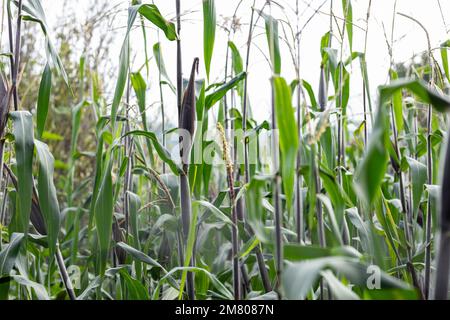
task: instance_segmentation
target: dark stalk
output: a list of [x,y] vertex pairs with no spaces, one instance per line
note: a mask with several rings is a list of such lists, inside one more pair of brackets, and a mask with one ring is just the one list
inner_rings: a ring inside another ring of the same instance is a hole
[[180,0],[176,0],[176,12],[177,34],[178,35],[177,42],[177,96],[178,116],[179,120],[180,118],[181,113],[182,95],[182,66],[181,43],[181,39],[180,35],[181,31],[180,10]]
[[441,300],[446,300],[448,296],[449,270],[450,268],[450,194],[450,155],[449,140],[447,139],[446,153],[444,158],[443,173],[440,202],[440,214],[439,235],[440,233],[439,245],[437,253],[437,264],[435,286],[434,295],[434,299]]
[[62,254],[58,243],[57,245],[57,249],[56,254],[57,262],[63,282],[70,299],[72,300],[76,300],[76,296],[69,276],[67,272]]
[[[189,232],[192,206],[191,203],[191,195],[188,177],[190,152],[192,145],[192,140],[188,142],[182,140],[181,131],[180,134],[180,157],[182,162],[183,168],[180,174],[181,214],[183,230],[183,239],[187,245],[188,236]],[[195,73],[198,69],[199,59],[195,57],[192,67],[189,82],[184,95],[181,108],[179,129],[183,130],[187,133],[189,133],[191,140],[194,136],[196,115],[195,78]],[[186,282],[188,296],[191,300],[195,299],[194,282],[193,272],[188,272]],[[192,267],[194,264],[194,255],[192,255],[191,262]]]

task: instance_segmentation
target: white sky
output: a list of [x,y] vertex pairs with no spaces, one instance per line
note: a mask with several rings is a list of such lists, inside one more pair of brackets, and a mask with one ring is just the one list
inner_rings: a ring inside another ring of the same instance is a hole
[[[389,57],[383,30],[383,23],[390,39],[394,0],[372,0],[371,16],[369,26],[367,57],[369,78],[373,97],[376,98],[376,86],[386,83],[389,64]],[[318,87],[320,58],[320,40],[323,34],[329,30],[329,8],[331,0],[299,0],[300,10],[303,14],[300,21],[301,26],[322,3],[326,1],[321,10],[310,22],[303,32],[301,50],[301,77],[311,83],[316,92]],[[255,38],[251,51],[249,69],[249,94],[254,117],[259,121],[269,119],[270,89],[269,79],[271,74],[269,66],[259,48],[267,55],[267,45],[261,18],[255,33],[260,35]],[[182,42],[184,76],[188,75],[194,57],[203,58],[202,13],[202,0],[181,0],[182,12],[189,11],[183,18],[181,38]],[[429,31],[432,48],[438,47],[440,43],[449,38],[443,20],[440,13],[437,0],[397,0],[397,11],[410,15],[419,20]],[[405,61],[427,48],[425,33],[413,22],[397,15],[395,19],[394,42],[393,54],[395,61]],[[353,51],[363,51],[365,22],[368,0],[352,0],[354,29]],[[214,52],[212,61],[211,82],[222,80],[224,68],[227,39],[223,29],[217,28]],[[242,24],[241,30],[236,33],[233,40],[240,50],[245,62],[245,45],[253,0],[243,0],[237,15]],[[352,69],[351,98],[350,103],[352,112],[356,115],[361,115],[361,82],[358,62],[354,62]],[[176,77],[176,43],[165,40],[161,32],[161,40],[166,68],[174,84]],[[143,39],[140,29],[136,29],[132,34],[131,47],[136,60],[133,68],[138,68],[144,61]],[[223,22],[221,16],[231,17],[239,0],[216,0],[217,22]],[[289,83],[295,77],[294,70],[286,45],[281,42],[282,62],[282,74]],[[56,21],[56,17],[61,16],[61,1],[42,0],[51,27]],[[158,77],[153,59],[148,96],[149,104],[159,100]],[[171,18],[175,17],[175,0],[154,0],[164,17]],[[122,9],[113,27],[125,26],[128,1],[113,0],[111,4],[119,3]],[[112,60],[117,62],[125,28],[119,28],[114,46],[118,48],[110,51]],[[166,106],[168,114],[176,115],[175,97],[168,89],[165,93]],[[288,7],[295,7],[295,0],[278,0],[284,6],[295,28],[296,19]],[[156,31],[150,29],[147,34],[148,40],[148,50],[151,54],[153,45],[157,40]],[[83,10],[92,0],[81,0],[73,3],[79,10],[81,19]],[[334,0],[334,13],[342,18],[341,1]],[[440,0],[444,15],[450,11],[450,1]],[[272,15],[276,18],[283,18],[283,13],[272,4]],[[265,0],[256,0],[256,8],[261,8]],[[204,77],[204,64],[200,63],[200,77]],[[439,51],[435,50],[435,57],[440,61]],[[334,47],[339,43],[334,39]],[[338,22],[342,29],[342,21]],[[115,83],[116,79],[110,79]]]

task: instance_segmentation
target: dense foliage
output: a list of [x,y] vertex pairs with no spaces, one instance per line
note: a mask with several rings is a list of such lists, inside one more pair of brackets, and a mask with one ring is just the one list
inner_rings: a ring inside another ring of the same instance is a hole
[[[234,15],[223,28],[228,35],[227,54],[222,82],[213,82],[211,73],[218,25],[214,0],[202,0],[204,60],[183,61],[182,0],[172,1],[176,15],[172,22],[152,3],[131,2],[127,12],[127,23],[113,75],[105,72],[110,36],[101,32],[96,56],[73,57],[70,40],[90,45],[100,17],[112,16],[100,5],[82,29],[65,29],[57,34],[59,47],[53,40],[40,0],[3,1],[9,48],[0,48],[0,299],[443,299],[447,299],[450,250],[450,209],[449,205],[450,155],[446,148],[449,99],[445,92],[450,79],[447,54],[450,40],[441,44],[438,58],[430,43],[420,62],[407,66],[391,62],[388,85],[378,87],[378,97],[371,96],[365,51],[353,51],[353,21],[351,0],[330,1],[330,30],[321,39],[320,85],[316,91],[306,80],[310,75],[302,74],[300,50],[303,23],[272,15],[272,7],[281,5],[274,1],[240,1]],[[265,31],[266,48],[258,48],[271,66],[271,112],[267,121],[257,122],[252,116],[247,80],[250,52],[256,26]],[[149,32],[177,44],[177,79],[167,74],[161,42],[150,43]],[[362,119],[349,121],[350,77],[363,88]],[[238,9],[248,20],[248,42],[239,48],[230,37],[236,30]],[[145,63],[138,68],[130,62],[134,54],[131,34],[141,34],[145,49]],[[168,93],[176,97],[178,113],[171,122],[163,104]],[[157,118],[148,114],[150,89],[159,93]],[[41,56],[32,52],[35,38],[44,38],[46,53]],[[150,63],[157,65],[158,83],[150,88],[148,79]],[[284,79],[282,68],[295,68],[296,79]],[[299,3],[293,0],[286,9],[299,16]],[[289,50],[293,61],[281,61],[281,50]],[[342,6],[343,17],[335,18],[332,6]],[[196,79],[199,67],[206,69],[206,79]],[[405,18],[427,30],[413,17],[398,13]],[[367,0],[367,21],[370,17],[371,0]],[[182,78],[182,70],[189,71],[187,80]],[[112,94],[103,89],[111,82]],[[352,73],[360,67],[360,79]]]

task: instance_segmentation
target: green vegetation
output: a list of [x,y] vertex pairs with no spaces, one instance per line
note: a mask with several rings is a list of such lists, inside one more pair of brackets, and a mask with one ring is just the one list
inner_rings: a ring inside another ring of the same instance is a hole
[[[368,24],[366,20],[364,52],[354,52],[352,0],[330,1],[330,29],[320,40],[321,65],[317,66],[320,79],[317,92],[307,80],[315,75],[302,74],[300,50],[302,31],[309,20],[299,22],[299,1],[289,1],[297,22],[272,15],[276,1],[240,1],[227,29],[226,62],[216,58],[214,46],[220,40],[215,0],[202,0],[203,36],[203,60],[183,57],[184,40],[181,1],[173,0],[174,21],[165,16],[154,3],[131,2],[127,12],[127,23],[112,78],[87,64],[84,53],[73,66],[69,58],[72,52],[64,33],[59,33],[60,49],[55,46],[40,0],[3,0],[8,47],[0,50],[0,299],[138,299],[447,299],[450,255],[450,150],[447,146],[450,99],[446,93],[450,78],[447,52],[450,40],[440,44],[438,57],[430,44],[420,63],[407,66],[395,64],[392,57],[388,84],[378,87],[378,97],[371,96],[366,59]],[[248,90],[249,59],[256,28],[263,30],[266,47],[258,48],[270,66],[271,109],[266,121],[254,120]],[[351,104],[350,79],[364,89],[361,110],[361,120],[348,117]],[[233,40],[238,12],[247,18],[248,42],[239,47]],[[32,37],[45,39],[45,55],[38,63],[26,47]],[[145,61],[140,66],[133,62],[136,37],[145,44]],[[147,113],[149,91],[157,93],[157,121]],[[177,101],[178,114],[171,118],[164,106],[168,96]],[[164,44],[172,41],[177,48],[176,60],[164,55]],[[394,12],[394,16],[419,25],[428,37],[428,32],[415,17]],[[168,62],[178,67],[175,84],[165,68]],[[225,62],[224,74],[212,76],[212,66]],[[149,83],[150,64],[155,64],[157,86]],[[284,69],[295,68],[295,80],[282,77]],[[340,6],[344,16],[337,20],[331,6]],[[282,60],[282,50],[288,50],[292,60]],[[206,79],[198,79],[199,66],[205,70]],[[189,78],[183,81],[182,70],[189,70]],[[367,20],[370,16],[371,0],[367,0]],[[104,88],[111,82],[111,95]],[[360,67],[361,77],[352,71]],[[29,70],[40,70],[38,77]]]

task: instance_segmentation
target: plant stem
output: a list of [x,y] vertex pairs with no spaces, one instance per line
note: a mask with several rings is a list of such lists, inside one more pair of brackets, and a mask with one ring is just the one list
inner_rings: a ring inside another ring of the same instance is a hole
[[180,119],[181,110],[182,98],[182,64],[181,43],[181,39],[180,35],[181,31],[180,10],[180,0],[176,0],[176,13],[177,33],[178,37],[176,41],[177,41],[177,96],[178,116],[179,121]]
[[[279,286],[281,273],[282,272],[283,254],[282,231],[281,229],[282,223],[281,200],[280,198],[281,192],[281,181],[279,161],[279,157],[278,140],[275,134],[272,134],[272,140],[273,166],[275,171],[273,191],[273,197],[275,213],[274,212],[275,234],[275,266],[277,277],[277,287]],[[271,117],[272,125],[272,133],[276,132],[277,128],[276,121],[275,109],[274,96],[275,95],[274,88],[273,80],[271,81],[272,91],[272,113]]]
[[67,292],[71,300],[76,300],[76,296],[73,289],[71,281],[68,275],[67,270],[65,266],[63,257],[58,243],[56,254],[57,262],[63,282]]
[[[245,67],[246,76],[244,79],[243,102],[242,121],[242,129],[245,134],[247,127],[247,116],[248,112],[247,108],[248,98],[247,94],[248,82],[248,71],[250,51],[252,41],[254,22],[254,12],[255,0],[253,2],[248,34]],[[260,246],[255,247],[255,253],[257,260],[258,266],[261,276],[265,291],[268,292],[272,291],[272,287],[270,281],[267,269],[265,264],[265,260],[261,250]],[[247,141],[248,140],[244,139],[244,169],[245,183],[249,183],[250,179],[250,172],[248,158],[248,146]],[[248,224],[246,224],[246,228],[249,234],[252,236],[254,232]]]
[[219,122],[217,128],[221,136],[222,142],[222,149],[223,157],[225,161],[226,168],[227,182],[229,190],[229,197],[232,214],[232,248],[233,270],[233,280],[234,296],[236,300],[242,299],[241,286],[241,279],[239,259],[239,246],[238,223],[238,216],[237,209],[235,203],[235,196],[233,176],[233,163],[229,154],[229,145],[227,141],[226,134],[224,129]]
[[[426,228],[425,251],[425,279],[423,293],[425,300],[429,298],[430,277],[431,271],[431,246],[432,242],[431,235],[432,220],[431,203],[431,197],[428,192]],[[431,128],[432,118],[432,106],[428,104],[427,129],[427,182],[430,186],[433,182],[433,167],[431,134],[432,126]],[[434,88],[434,60],[432,53],[431,43],[429,33],[422,23],[416,19],[403,13],[397,13],[400,15],[411,20],[417,24],[422,28],[426,35],[428,48],[428,55],[430,70],[430,76],[429,87]]]
[[13,94],[14,108],[17,112],[18,108],[18,98],[17,81],[18,71],[20,67],[20,61],[21,39],[21,25],[22,15],[21,17],[22,9],[22,0],[18,0],[18,8],[16,28],[15,48],[14,55],[15,55],[14,62],[14,67],[15,65],[14,71],[12,75],[12,86]]
[[[245,67],[246,76],[244,79],[243,103],[242,122],[242,126],[243,132],[246,132],[247,124],[247,98],[248,74],[248,70],[250,50],[252,39],[253,30],[254,10],[255,0],[253,2],[248,35],[247,44],[246,58]],[[245,182],[248,183],[249,181],[249,174],[248,152],[248,148],[247,141],[248,140],[244,139],[244,156],[245,178]]]
[[[297,242],[300,243],[304,241],[303,208],[303,204],[301,190],[303,179],[300,173],[301,163],[301,146],[299,147],[297,155],[296,172],[296,182],[295,186],[296,208],[295,206],[296,214],[296,222]],[[300,64],[300,41],[299,18],[299,1],[297,0],[296,1],[297,32],[296,35],[297,56],[296,67],[296,77],[298,81],[297,88],[296,102],[297,104],[297,125],[298,129],[297,136],[298,134],[299,145],[302,146],[302,119],[301,96],[301,91]]]
[[[339,107],[340,111],[338,114],[338,171],[340,183],[342,184],[341,166],[345,166],[346,159],[345,158],[345,121],[346,113],[343,107],[343,93],[342,95],[343,87],[343,69],[344,67],[342,59],[343,57],[343,50],[345,35],[346,25],[346,21],[344,21],[341,36],[340,60],[339,69],[339,90],[338,88],[339,96]],[[345,17],[348,13],[349,5],[350,1],[348,1],[346,7],[342,9],[346,12]]]
[[[367,86],[364,74],[362,78],[363,101],[364,123],[364,146],[367,146],[368,129],[367,128],[367,111],[366,102],[367,98],[366,95],[368,95],[370,100],[370,92],[367,92]],[[369,0],[369,2],[366,17],[366,26],[364,42],[363,61],[365,69],[366,67],[366,62],[365,64],[366,59],[367,47],[368,34],[371,5],[372,0]]]

